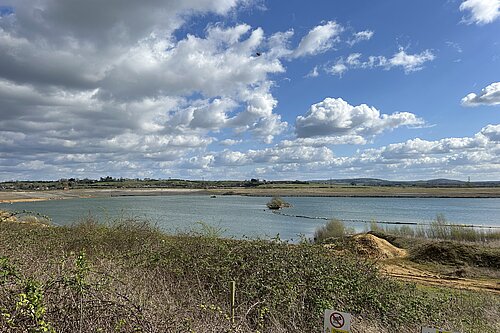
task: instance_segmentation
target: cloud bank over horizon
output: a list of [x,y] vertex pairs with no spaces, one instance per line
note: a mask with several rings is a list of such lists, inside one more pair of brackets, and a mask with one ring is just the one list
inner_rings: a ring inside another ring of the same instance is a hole
[[[399,106],[378,102],[347,75],[359,81],[376,82],[369,75],[391,75],[393,80],[416,86],[411,80],[433,70],[430,65],[443,61],[438,49],[418,43],[403,48],[395,38],[391,47],[366,49],[384,36],[369,25],[357,26],[346,19],[318,19],[312,23],[287,22],[273,28],[268,20],[258,24],[245,23],[255,11],[265,16],[267,10],[255,0],[151,1],[86,1],[40,0],[35,3],[27,0],[6,0],[0,11],[0,181],[19,179],[97,178],[101,176],[166,178],[171,177],[216,179],[229,178],[305,179],[370,175],[384,177],[462,177],[467,173],[499,178],[498,143],[499,129],[495,119],[475,126],[469,136],[418,139],[419,131],[428,126],[428,111],[420,106]],[[499,9],[487,1],[467,0],[458,9],[471,13],[471,23],[494,24]],[[500,105],[500,83],[494,82],[477,94],[471,93],[462,99],[462,106]],[[304,81],[313,88],[297,88]],[[343,90],[343,81],[350,90]]]

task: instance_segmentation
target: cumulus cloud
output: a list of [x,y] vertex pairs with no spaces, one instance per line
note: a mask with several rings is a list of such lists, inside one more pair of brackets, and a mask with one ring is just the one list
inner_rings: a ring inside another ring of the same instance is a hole
[[[435,167],[439,164],[461,166],[460,173],[473,163],[481,170],[497,167],[499,125],[488,125],[472,138],[450,138],[439,143],[415,141],[377,151],[363,150],[352,156],[336,156],[330,146],[341,144],[365,144],[384,131],[403,126],[419,126],[424,122],[412,113],[404,112],[386,115],[367,105],[352,106],[341,99],[327,99],[312,106],[308,113],[296,118],[294,138],[287,122],[277,113],[278,99],[274,96],[275,76],[285,72],[284,62],[329,51],[338,45],[344,27],[332,21],[322,23],[310,30],[296,45],[292,45],[294,30],[270,33],[243,23],[234,24],[214,23],[236,12],[248,0],[154,0],[144,3],[130,0],[88,1],[38,0],[4,0],[5,10],[0,13],[0,160],[0,179],[55,179],[63,177],[97,178],[103,175],[130,177],[169,177],[246,178],[254,174],[286,178],[355,173],[360,170],[385,171],[413,165]],[[318,66],[310,72],[313,77],[326,70],[339,75],[356,68],[400,68],[407,73],[421,69],[435,57],[430,50],[415,54],[400,50],[391,57],[379,56],[364,57],[358,53],[352,53],[328,68]],[[373,32],[366,30],[353,35],[346,42],[352,44],[372,38]],[[194,17],[202,17],[206,24],[193,30],[190,24]],[[244,142],[262,147],[243,151],[236,146]],[[411,156],[398,165],[397,154]],[[273,144],[284,132],[289,139]],[[412,158],[409,147],[416,151]]]
[[464,18],[464,22],[469,23],[475,23],[480,25],[490,23],[496,20],[500,15],[500,1],[496,0],[466,0],[461,3],[459,7],[460,11],[469,11],[470,17]]
[[423,69],[423,64],[427,62],[435,59],[434,55],[430,50],[426,50],[418,54],[407,54],[404,49],[400,49],[397,53],[392,56],[388,61],[387,68],[398,67],[402,67],[406,73],[417,71]]
[[299,138],[330,137],[345,137],[352,141],[353,136],[357,136],[365,138],[370,138],[385,131],[404,126],[419,126],[424,124],[424,121],[413,114],[408,112],[400,112],[389,115],[380,113],[376,108],[363,104],[356,106],[352,106],[341,98],[327,98],[321,102],[312,105],[307,113],[303,116],[296,117],[295,132]]
[[353,156],[336,156],[331,149],[321,146],[295,144],[295,141],[284,141],[274,147],[256,150],[238,151],[226,150],[215,154],[212,166],[215,170],[246,170],[251,169],[253,174],[272,179],[313,179],[335,177],[348,177],[371,176],[401,179],[452,177],[464,178],[471,175],[477,179],[484,179],[484,172],[496,176],[500,175],[500,125],[487,125],[474,135],[470,137],[445,138],[437,140],[426,140],[417,138],[376,148],[371,148],[357,151]]
[[500,105],[500,82],[495,82],[482,89],[481,93],[478,95],[474,93],[470,93],[461,100],[461,105],[468,107],[472,107],[482,105]]
[[325,23],[317,26],[310,30],[308,34],[304,37],[303,37],[298,46],[295,50],[292,55],[294,57],[299,57],[318,54],[326,51],[332,48],[335,43],[339,41],[339,36],[343,30],[343,27],[334,21],[329,21]]
[[362,54],[356,53],[351,54],[345,58],[343,57],[340,58],[332,65],[325,67],[326,72],[333,75],[337,75],[341,77],[344,73],[350,69],[366,69],[381,68],[388,70],[395,68],[402,68],[406,74],[407,74],[424,69],[424,64],[435,59],[435,55],[429,49],[417,54],[408,54],[405,49],[400,48],[392,57],[388,58],[384,56],[370,56],[365,59],[362,58]]
[[490,124],[483,128],[480,132],[481,135],[485,137],[490,141],[493,142],[500,143],[500,124],[494,125]]
[[[152,163],[182,158],[198,153],[215,140],[212,135],[225,129],[241,132],[245,131],[257,139],[269,143],[288,126],[274,111],[277,103],[271,92],[272,84],[268,74],[284,72],[284,68],[280,61],[284,46],[276,44],[277,34],[266,36],[263,30],[243,24],[228,27],[220,24],[210,24],[201,36],[178,37],[174,34],[191,15],[210,13],[223,15],[236,8],[242,1],[232,0],[183,1],[155,1],[140,5],[132,1],[118,3],[111,1],[101,4],[96,2],[38,1],[35,8],[30,1],[12,1],[12,13],[0,19],[0,135],[2,164],[30,165],[51,175],[69,173],[97,173],[101,170],[131,169],[138,165],[152,167]],[[51,161],[67,162],[66,166],[51,167]],[[284,33],[282,38],[283,44],[290,34]],[[256,57],[257,50],[266,54]],[[117,163],[110,168],[109,160]],[[131,162],[118,164],[122,160]]]
[[500,158],[498,154],[500,150],[500,144],[499,139],[500,129],[499,125],[488,125],[472,137],[446,138],[434,141],[430,141],[417,138],[379,148],[365,150],[354,157],[353,161],[357,163],[381,165],[395,169],[399,168],[404,171],[417,169],[425,174],[439,174],[448,173],[463,176],[468,173],[480,175],[484,170],[499,175]]
[[339,59],[334,65],[326,67],[326,72],[332,75],[336,75],[340,77],[342,77],[345,72],[348,71],[349,68],[345,65],[343,59]]
[[257,150],[249,150],[245,152],[233,151],[226,150],[217,154],[216,155],[214,166],[233,166],[253,164],[303,164],[320,161],[331,161],[334,157],[333,151],[326,147],[316,147],[292,146],[288,147],[278,146]]

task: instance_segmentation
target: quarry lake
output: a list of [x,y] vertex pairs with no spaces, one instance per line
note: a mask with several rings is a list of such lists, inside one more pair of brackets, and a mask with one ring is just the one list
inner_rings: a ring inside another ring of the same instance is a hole
[[500,198],[358,198],[340,197],[284,197],[293,207],[284,209],[277,214],[267,209],[266,204],[270,198],[266,197],[224,196],[211,197],[207,195],[168,195],[166,196],[141,196],[56,200],[33,202],[21,202],[10,204],[0,204],[0,209],[15,211],[29,210],[50,216],[55,224],[64,225],[76,222],[90,215],[103,222],[110,221],[120,217],[130,217],[147,220],[166,232],[175,233],[200,229],[199,220],[224,231],[224,236],[240,238],[271,238],[279,234],[280,239],[297,240],[302,234],[310,238],[317,227],[324,225],[327,219],[334,218],[346,220],[346,225],[353,227],[358,231],[363,231],[369,224],[358,221],[381,221],[424,224],[429,223],[439,214],[443,214],[450,223],[485,226],[500,227]]

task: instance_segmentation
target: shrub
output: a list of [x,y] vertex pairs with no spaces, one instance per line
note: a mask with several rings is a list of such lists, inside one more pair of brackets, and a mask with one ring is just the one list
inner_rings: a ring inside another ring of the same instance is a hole
[[334,238],[342,237],[349,233],[353,233],[353,230],[346,228],[343,222],[337,219],[332,219],[325,225],[316,229],[314,236],[315,242],[320,243],[329,238],[336,237]]
[[[321,329],[324,309],[333,308],[352,313],[356,331],[362,333],[377,331],[370,324],[386,327],[386,331],[406,333],[417,331],[421,322],[446,328],[457,327],[464,331],[495,332],[494,319],[498,318],[499,300],[490,295],[439,289],[421,288],[380,276],[377,269],[372,263],[348,256],[339,256],[322,246],[308,244],[294,245],[276,241],[255,240],[251,241],[221,239],[203,236],[168,236],[142,224],[129,222],[106,226],[90,223],[69,227],[44,228],[20,223],[1,223],[0,229],[0,327],[5,327],[12,318],[12,333],[51,329],[60,332],[209,332],[243,333],[256,332],[283,333],[314,332]],[[236,320],[232,325],[229,315],[229,281],[236,281]],[[26,309],[38,308],[38,315],[20,317],[16,305],[22,292],[28,301]]]
[[291,205],[283,200],[282,198],[278,197],[274,197],[267,203],[267,207],[270,209],[274,210],[283,208],[287,207],[291,207]]

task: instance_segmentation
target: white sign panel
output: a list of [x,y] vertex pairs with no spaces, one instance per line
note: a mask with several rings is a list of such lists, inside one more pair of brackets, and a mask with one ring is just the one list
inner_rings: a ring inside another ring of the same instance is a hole
[[324,333],[351,333],[351,316],[349,313],[341,312],[333,310],[325,310],[324,323]]
[[426,327],[422,327],[421,333],[460,333],[458,332],[450,331],[439,329]]

